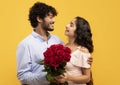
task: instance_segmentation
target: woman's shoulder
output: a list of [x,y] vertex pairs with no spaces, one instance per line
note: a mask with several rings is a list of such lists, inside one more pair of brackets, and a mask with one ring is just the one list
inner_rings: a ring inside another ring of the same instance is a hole
[[80,46],[78,46],[79,50],[84,53],[89,53],[89,51],[86,47]]

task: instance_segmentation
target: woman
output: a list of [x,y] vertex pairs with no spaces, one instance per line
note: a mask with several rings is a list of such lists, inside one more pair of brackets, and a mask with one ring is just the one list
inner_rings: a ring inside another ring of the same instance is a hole
[[[56,77],[57,81],[61,83],[65,82],[66,80],[69,84],[70,85],[87,85],[88,82],[90,82],[91,78],[90,66],[87,62],[87,60],[91,55],[92,51],[93,53],[93,48],[92,35],[89,24],[85,19],[80,17],[77,17],[73,19],[66,27],[65,35],[68,37],[68,43],[65,45],[68,47],[72,50],[70,62],[67,63],[66,67],[66,71],[65,76],[60,76]],[[91,85],[93,84],[88,84]]]

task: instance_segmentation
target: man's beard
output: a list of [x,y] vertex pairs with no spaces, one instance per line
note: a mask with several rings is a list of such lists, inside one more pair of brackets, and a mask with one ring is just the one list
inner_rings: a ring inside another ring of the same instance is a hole
[[47,28],[46,27],[46,31],[53,31],[55,29]]
[[43,29],[45,29],[47,31],[53,31],[55,29],[53,28],[54,29],[50,28],[50,24],[51,24],[53,23],[47,24],[46,24],[45,20],[42,24]]

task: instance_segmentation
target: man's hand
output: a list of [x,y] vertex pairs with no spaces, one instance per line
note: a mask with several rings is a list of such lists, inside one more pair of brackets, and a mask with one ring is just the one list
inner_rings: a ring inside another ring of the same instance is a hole
[[88,63],[88,64],[92,65],[93,59],[92,57],[89,57],[87,61]]

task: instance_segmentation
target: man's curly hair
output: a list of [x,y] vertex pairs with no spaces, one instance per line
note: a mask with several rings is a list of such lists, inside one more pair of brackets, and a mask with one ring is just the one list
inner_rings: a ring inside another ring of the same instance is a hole
[[54,16],[57,16],[57,12],[55,8],[44,3],[40,2],[37,2],[30,8],[29,13],[29,20],[31,24],[32,27],[36,27],[38,24],[37,17],[42,18],[40,19],[44,19],[48,14],[49,16],[49,13],[52,13],[54,18]]

